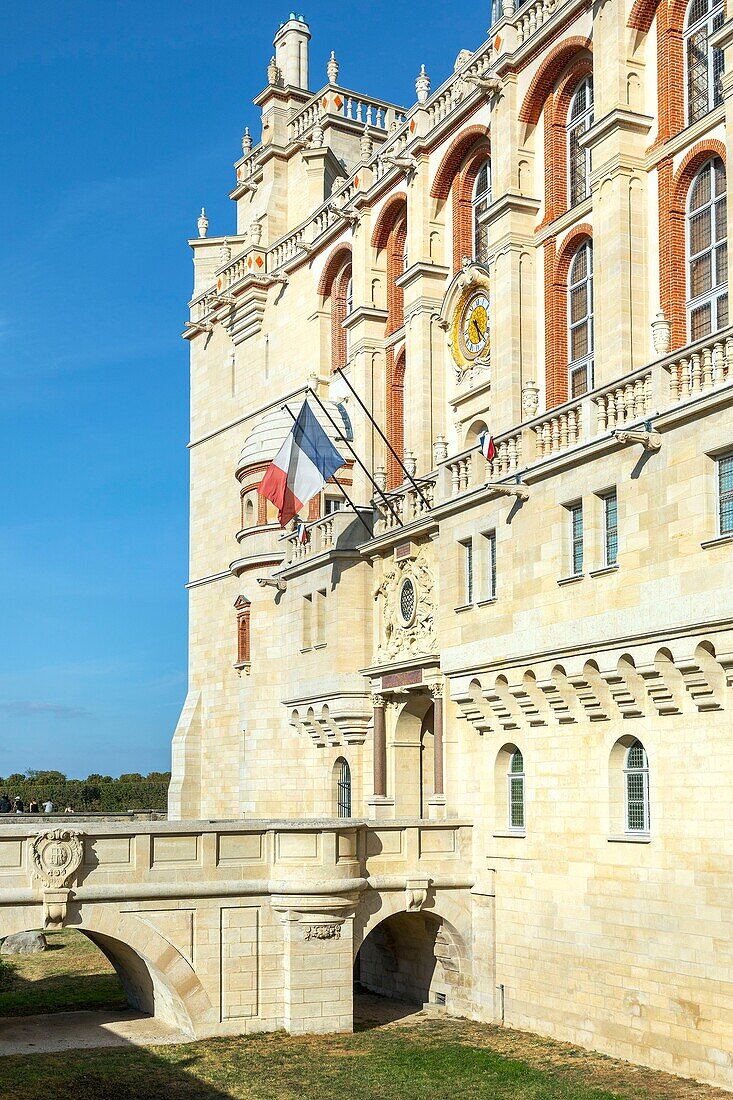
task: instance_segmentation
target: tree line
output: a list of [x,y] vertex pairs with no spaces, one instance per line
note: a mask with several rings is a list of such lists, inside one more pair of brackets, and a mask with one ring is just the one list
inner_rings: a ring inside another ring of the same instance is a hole
[[26,809],[31,798],[35,798],[41,805],[50,797],[56,811],[62,812],[69,805],[75,810],[110,812],[136,810],[166,810],[168,788],[171,776],[170,772],[152,772],[145,776],[138,773],[125,773],[116,778],[106,775],[93,774],[83,779],[69,779],[62,772],[30,769],[24,773],[14,773],[4,778],[0,777],[0,795],[7,793],[11,800],[20,795]]

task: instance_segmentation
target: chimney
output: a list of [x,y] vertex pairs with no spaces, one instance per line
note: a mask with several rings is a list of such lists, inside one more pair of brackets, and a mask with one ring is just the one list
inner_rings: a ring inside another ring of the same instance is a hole
[[308,58],[310,31],[302,15],[291,12],[288,21],[281,25],[274,39],[275,55],[276,63],[282,75],[283,84],[308,91]]

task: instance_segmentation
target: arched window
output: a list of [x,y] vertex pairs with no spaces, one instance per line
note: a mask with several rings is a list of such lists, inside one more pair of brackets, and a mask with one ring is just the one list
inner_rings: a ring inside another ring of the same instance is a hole
[[244,527],[247,528],[254,527],[255,519],[254,505],[252,499],[247,499],[245,503],[245,508]]
[[625,762],[625,792],[626,826],[628,832],[649,832],[650,823],[649,804],[649,772],[647,755],[641,742],[635,740],[628,749]]
[[690,339],[694,341],[715,332],[728,324],[727,255],[727,210],[725,165],[718,156],[705,163],[694,179],[690,188],[687,213],[688,295],[687,307]]
[[684,37],[685,43],[687,106],[687,123],[692,123],[703,117],[722,102],[722,88],[721,83],[724,65],[723,50],[709,46],[711,35],[723,25],[725,11],[724,0],[691,0],[687,12]]
[[511,755],[508,774],[508,821],[510,829],[521,830],[525,829],[525,808],[524,763],[521,751],[517,748]]
[[492,27],[502,19],[503,15],[503,8],[504,0],[491,0],[491,14],[490,27]]
[[351,774],[349,764],[343,757],[336,761],[337,791],[337,816],[340,818],[350,818],[352,810],[352,793]]
[[581,145],[582,135],[593,125],[593,76],[587,76],[580,84],[572,97],[569,108],[567,129],[568,155],[569,205],[574,206],[584,200],[589,195],[590,151]]
[[488,256],[488,226],[486,214],[491,202],[491,168],[490,163],[488,159],[480,169],[475,181],[472,202],[474,247],[474,259],[479,262],[485,262]]
[[593,321],[593,255],[592,242],[586,240],[578,249],[570,266],[568,280],[568,339],[569,393],[571,398],[578,397],[593,387],[593,356],[594,344]]

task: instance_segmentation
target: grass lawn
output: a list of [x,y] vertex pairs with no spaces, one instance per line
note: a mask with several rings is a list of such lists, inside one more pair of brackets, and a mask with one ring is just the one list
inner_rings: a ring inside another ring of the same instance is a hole
[[[535,1036],[463,1020],[422,1016],[376,1028],[369,1022],[353,1035],[293,1038],[282,1033],[154,1047],[127,1047],[0,1058],[0,1100],[19,1097],[28,1100],[270,1100],[488,1100],[730,1100],[731,1094],[620,1062]],[[9,988],[0,989],[0,1015],[24,1015],[84,1008],[123,1009],[125,1002],[113,970],[96,948],[79,933],[68,930],[48,935],[54,949],[38,956],[12,957],[13,975]]]
[[[0,977],[0,1016],[22,1016],[87,1009],[123,1009],[127,1003],[114,969],[94,944],[80,933],[71,928],[62,931],[46,933],[50,949],[37,955],[15,956],[0,956],[3,962],[8,964],[10,973],[6,982]],[[2,1081],[0,1077],[0,1097],[2,1097]]]

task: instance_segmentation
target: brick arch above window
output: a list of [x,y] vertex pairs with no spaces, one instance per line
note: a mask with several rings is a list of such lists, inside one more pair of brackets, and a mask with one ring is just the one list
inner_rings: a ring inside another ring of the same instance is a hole
[[645,32],[649,31],[657,11],[661,7],[669,13],[671,23],[682,26],[690,0],[674,0],[670,3],[666,0],[635,0],[627,22],[628,28]]
[[393,229],[398,222],[406,217],[407,205],[407,196],[405,192],[397,192],[387,200],[381,210],[374,227],[371,242],[372,247],[379,253],[386,247]]
[[546,378],[547,408],[552,408],[568,400],[568,278],[570,266],[581,245],[587,241],[592,241],[592,226],[586,222],[573,228],[564,239],[556,254],[554,248],[554,237],[549,243],[553,245],[545,250],[546,277],[545,284],[546,301],[545,306]]
[[726,161],[726,149],[724,143],[716,139],[709,139],[697,143],[685,156],[673,178],[672,203],[672,209],[680,209],[684,214],[690,184],[699,170],[705,162],[715,157],[720,157],[725,165]]
[[453,141],[445,153],[437,170],[430,192],[431,197],[441,200],[447,200],[454,181],[461,170],[466,157],[479,142],[487,142],[490,136],[489,128],[478,125],[472,125],[461,132]]
[[[404,460],[404,387],[406,364],[406,355],[404,344],[395,356],[394,347],[387,350],[387,435],[390,444],[400,460]],[[403,477],[401,466],[390,452],[387,457],[387,487],[391,489],[401,484]]]
[[322,297],[327,297],[331,294],[334,282],[346,265],[350,265],[352,260],[352,250],[350,245],[345,242],[336,247],[327,260],[318,284],[318,294]]
[[660,265],[660,296],[662,309],[671,326],[671,351],[677,350],[687,344],[686,297],[686,210],[689,189],[700,168],[712,158],[720,157],[726,167],[726,151],[723,143],[715,138],[697,143],[685,156],[676,173],[672,174],[671,157],[659,164],[659,243]]
[[563,72],[578,53],[583,50],[592,55],[592,44],[590,39],[579,36],[573,36],[553,48],[534,77],[526,94],[518,116],[520,121],[528,125],[536,125],[546,102]]
[[542,226],[548,224],[569,208],[567,136],[568,118],[572,98],[582,81],[593,73],[592,57],[586,54],[580,57],[564,75],[555,94],[549,97],[546,104],[544,142],[546,167],[545,174],[545,213]]

